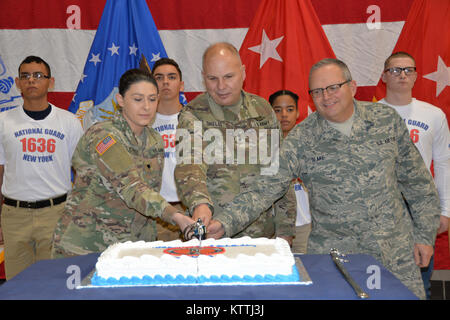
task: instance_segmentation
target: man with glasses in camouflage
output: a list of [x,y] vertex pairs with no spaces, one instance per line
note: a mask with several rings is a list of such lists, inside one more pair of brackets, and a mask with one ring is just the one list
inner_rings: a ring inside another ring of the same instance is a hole
[[[230,204],[215,214],[208,228],[209,237],[231,236],[243,225],[250,222],[287,191],[291,178],[300,177],[308,190],[312,222],[312,227],[307,250],[309,254],[329,254],[331,248],[335,248],[344,253],[363,253],[372,255],[405,284],[415,294],[424,300],[425,294],[419,267],[427,265],[432,254],[435,235],[439,222],[439,200],[431,175],[411,140],[407,129],[401,117],[391,108],[381,104],[354,100],[357,87],[345,63],[336,59],[324,59],[315,64],[310,71],[309,81],[310,93],[318,110],[291,130],[281,146],[279,171],[276,175],[262,177],[253,184],[251,189],[235,198]],[[235,212],[241,212],[239,223],[234,220]],[[408,203],[411,215],[408,211],[402,194]]]
[[[386,96],[378,102],[391,106],[397,111],[404,121],[410,133],[411,138],[421,154],[426,166],[430,169],[433,160],[434,180],[439,194],[441,207],[440,225],[437,234],[447,231],[450,213],[450,135],[447,120],[445,114],[441,109],[423,101],[418,100],[412,97],[412,91],[418,75],[416,71],[416,66],[415,59],[409,54],[405,52],[397,52],[389,56],[385,62],[382,80],[386,85]],[[428,267],[422,269],[422,277],[424,281],[427,298],[430,298],[430,281],[434,259],[432,258]]]
[[51,75],[50,67],[41,57],[29,56],[23,60],[19,67],[19,76],[14,80],[23,97],[23,107],[19,107],[0,113],[0,175],[1,197],[4,201],[1,210],[1,225],[0,234],[3,233],[5,250],[5,266],[6,280],[10,279],[36,261],[50,258],[54,228],[63,211],[67,195],[71,188],[71,158],[79,139],[84,134],[80,122],[72,113],[54,106],[47,101],[48,91],[54,87],[55,80]]

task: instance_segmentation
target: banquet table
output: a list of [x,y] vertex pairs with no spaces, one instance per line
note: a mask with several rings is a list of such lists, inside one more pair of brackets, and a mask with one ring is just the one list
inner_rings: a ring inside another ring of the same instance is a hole
[[[308,285],[267,285],[213,286],[155,286],[100,288],[85,288],[79,289],[79,285],[94,268],[99,254],[93,253],[88,255],[52,260],[46,260],[38,261],[12,279],[0,286],[0,299],[53,300],[113,300],[171,300],[188,299],[197,301],[202,300],[346,300],[359,299],[351,287],[336,267],[330,255],[294,255],[300,258],[313,284]],[[345,258],[349,261],[343,264],[357,283],[369,296],[368,300],[412,300],[418,298],[408,289],[380,263],[371,256],[363,254],[352,254]]]

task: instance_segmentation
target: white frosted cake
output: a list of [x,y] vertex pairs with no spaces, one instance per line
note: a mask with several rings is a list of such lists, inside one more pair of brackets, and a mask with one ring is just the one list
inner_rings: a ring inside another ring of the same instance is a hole
[[204,240],[200,243],[196,238],[186,242],[178,240],[167,242],[160,241],[150,242],[145,241],[118,243],[110,246],[101,254],[96,265],[95,273],[91,280],[92,286],[128,286],[151,285],[184,285],[207,284],[222,285],[249,284],[286,284],[299,283],[301,280],[295,264],[295,260],[288,244],[284,239],[278,238],[274,239],[242,237],[234,239],[227,238],[218,240],[210,239]]

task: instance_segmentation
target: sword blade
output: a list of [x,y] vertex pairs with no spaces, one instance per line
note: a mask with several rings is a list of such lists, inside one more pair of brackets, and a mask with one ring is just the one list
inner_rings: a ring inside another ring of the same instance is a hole
[[201,243],[201,238],[199,241],[198,255],[197,258],[197,277],[199,274],[199,263]]
[[360,287],[354,280],[350,275],[343,265],[339,257],[338,251],[336,249],[332,249],[330,252],[333,261],[345,279],[351,286],[352,287],[359,298],[364,299],[369,298],[369,295],[360,288]]

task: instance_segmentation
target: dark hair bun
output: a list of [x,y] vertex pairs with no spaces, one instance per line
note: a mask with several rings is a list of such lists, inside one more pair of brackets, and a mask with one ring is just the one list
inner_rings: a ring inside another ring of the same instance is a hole
[[138,82],[145,81],[152,83],[156,88],[158,91],[158,87],[156,82],[152,75],[148,72],[144,70],[140,69],[128,69],[121,77],[119,83],[119,92],[123,97],[131,85],[132,85]]

